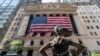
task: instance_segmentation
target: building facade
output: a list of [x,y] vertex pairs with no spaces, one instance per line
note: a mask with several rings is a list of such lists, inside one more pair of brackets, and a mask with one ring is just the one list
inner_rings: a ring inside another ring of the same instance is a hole
[[[91,53],[94,52],[99,52],[100,50],[99,45],[100,47],[100,35],[99,37],[100,29],[100,14],[100,10],[97,5],[89,3],[81,4],[75,4],[59,3],[43,3],[41,4],[30,4],[27,6],[23,5],[25,6],[20,7],[20,8],[15,17],[4,37],[1,43],[0,44],[0,50],[4,51],[4,52],[8,51],[9,47],[9,42],[11,42],[13,40],[23,40],[24,42],[24,47],[21,53],[25,56],[41,56],[41,55],[38,51],[40,47],[47,43],[56,36],[53,35],[53,27],[56,25],[62,25],[74,33],[68,38],[66,39],[72,40],[72,41],[83,45],[87,47],[87,52]],[[47,50],[48,55],[52,56],[52,53],[50,49]],[[28,35],[30,30],[32,30],[32,33],[31,38],[27,38],[30,36]],[[71,47],[70,50],[74,50],[76,49],[75,47]],[[59,20],[63,21],[64,22],[59,22]],[[57,18],[59,19],[54,19]],[[51,24],[52,23],[54,24]]]
[[64,3],[69,2],[76,2],[74,3],[81,2],[89,2],[89,0],[65,0],[61,1]]
[[24,0],[26,4],[27,3],[42,3],[42,0]]
[[2,2],[0,6],[1,7],[0,14],[0,20],[1,18],[0,22],[1,26],[0,24],[0,28],[3,28],[4,24],[5,22],[6,24],[6,20],[10,18],[8,17],[14,13],[10,13],[14,11],[14,8],[15,10],[20,1],[19,0],[13,1],[15,0],[8,0],[10,1],[6,0],[6,1],[2,1]]
[[100,0],[91,0],[89,1],[94,2],[100,9]]
[[13,19],[13,18],[15,15],[17,11],[22,3],[21,4],[22,0],[1,0],[0,3],[0,34],[1,36],[0,37],[1,41],[8,28]]

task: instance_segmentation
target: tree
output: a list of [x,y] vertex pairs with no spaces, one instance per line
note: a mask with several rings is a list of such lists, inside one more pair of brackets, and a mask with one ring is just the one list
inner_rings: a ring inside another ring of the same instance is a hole
[[9,54],[11,54],[16,53],[17,55],[17,52],[21,51],[23,48],[24,42],[21,40],[13,40],[10,44],[10,49],[8,53]]

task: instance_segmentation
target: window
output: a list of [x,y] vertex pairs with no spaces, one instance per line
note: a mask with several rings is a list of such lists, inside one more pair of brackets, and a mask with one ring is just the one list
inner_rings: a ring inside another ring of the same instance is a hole
[[79,38],[79,44],[83,44],[83,43]]
[[95,15],[94,18],[96,18]]
[[87,28],[88,29],[90,29],[88,25]]
[[12,32],[14,28],[11,28],[11,30]]
[[97,44],[100,45],[100,42],[98,41],[97,40]]
[[95,35],[98,35],[96,34],[98,33],[94,32]]
[[56,16],[61,16],[58,14],[56,14]]
[[16,22],[18,19],[19,18],[16,18]]
[[18,30],[17,29],[16,27],[14,31]]
[[19,18],[19,20],[20,22],[22,18]]
[[93,36],[93,34],[94,33],[90,32],[91,36]]
[[38,14],[35,16],[40,17],[40,15]]
[[39,33],[34,32],[32,36],[34,37]]
[[84,16],[81,17],[84,19]]
[[92,21],[95,23],[95,20]]
[[22,16],[24,16],[23,13]]
[[40,42],[40,45],[43,45],[44,43],[42,39]]
[[45,14],[43,14],[43,16],[48,16]]
[[66,14],[61,14],[64,16],[66,16]]
[[16,22],[14,22],[14,27],[16,24]]
[[44,31],[43,33],[42,31],[40,34],[41,37],[44,37],[45,35]]
[[91,26],[91,29],[93,29],[93,26]]
[[27,56],[32,56],[33,52],[33,50],[28,50]]
[[89,22],[91,21],[87,20],[88,23],[91,23]]
[[89,17],[92,19],[92,16]]
[[97,29],[99,29],[99,26],[96,26]]
[[19,21],[17,24],[18,27],[19,23]]
[[51,16],[55,16],[52,14],[48,15]]
[[30,45],[34,45],[34,41],[32,40],[30,44]]
[[85,16],[86,19],[89,17]]

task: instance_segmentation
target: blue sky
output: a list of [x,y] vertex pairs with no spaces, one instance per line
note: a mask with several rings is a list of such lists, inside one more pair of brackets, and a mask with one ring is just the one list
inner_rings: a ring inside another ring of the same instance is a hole
[[42,0],[43,3],[54,2],[57,0]]

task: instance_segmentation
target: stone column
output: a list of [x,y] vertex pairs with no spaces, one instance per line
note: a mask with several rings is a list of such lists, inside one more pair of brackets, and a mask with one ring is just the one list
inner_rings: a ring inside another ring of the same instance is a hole
[[73,15],[73,19],[74,21],[79,34],[82,35],[86,35],[85,30],[81,22],[79,17],[77,15]]
[[17,34],[17,36],[24,36],[26,31],[29,20],[29,16],[30,18],[29,14],[28,16],[24,16],[24,18],[21,25]]
[[40,33],[36,33],[38,34],[35,36],[39,38],[40,37]]
[[23,50],[22,54],[23,56],[27,56],[28,51],[27,50]]
[[31,46],[30,45],[31,40],[26,40],[24,46],[25,47]]
[[40,46],[40,39],[34,39],[34,46],[36,47]]
[[47,15],[48,18],[49,16],[49,14],[45,14]]

